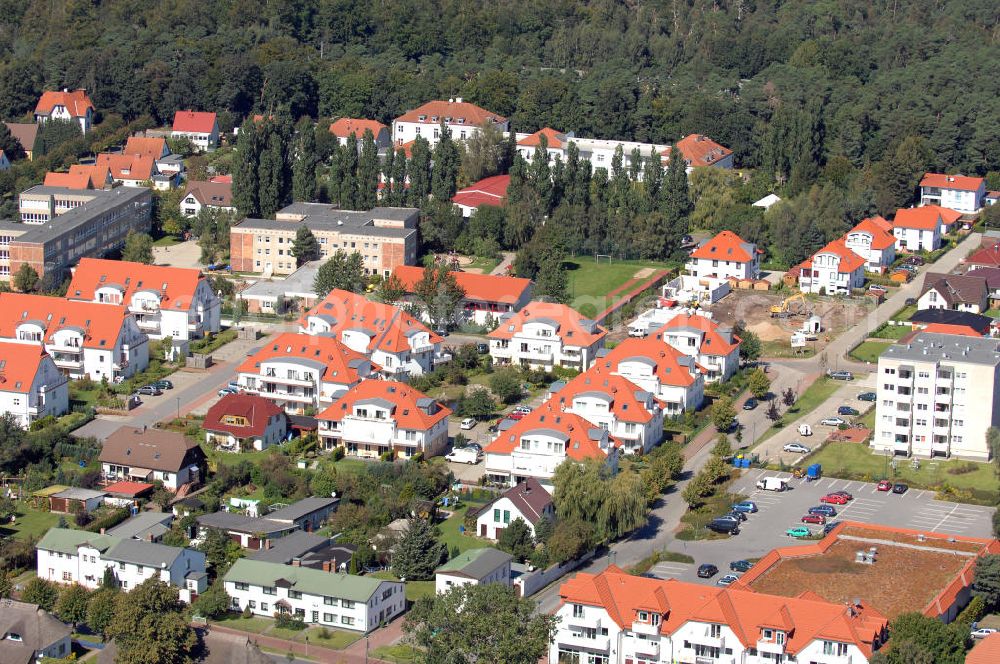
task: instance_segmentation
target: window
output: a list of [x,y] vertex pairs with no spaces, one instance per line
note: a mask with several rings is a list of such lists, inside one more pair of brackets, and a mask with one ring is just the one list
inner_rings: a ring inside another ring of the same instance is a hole
[[9,632],[8,631],[7,638],[9,640],[18,642],[22,642],[23,639],[19,633]]
[[584,618],[584,609],[583,605],[575,604],[573,606],[573,618]]
[[341,623],[345,625],[353,625],[355,621],[356,620],[352,617],[348,616],[341,616]]
[[350,600],[342,600],[341,602],[341,606],[346,609],[353,609],[355,606],[355,602]]
[[510,513],[508,510],[504,510],[503,515],[503,523],[505,524],[509,524],[510,522]]
[[268,603],[262,602],[261,605],[261,611],[266,613],[267,611],[268,613]]
[[848,645],[844,643],[827,641],[823,641],[823,654],[826,655],[846,656],[848,653]]
[[710,624],[709,627],[709,636],[712,638],[721,638],[721,625],[715,624]]
[[62,574],[62,580],[68,582],[68,581],[72,581],[72,577],[71,573],[67,571],[63,571]]
[[264,586],[262,588],[262,593],[266,595],[276,595],[276,587]]
[[499,509],[494,509],[493,512],[493,516],[494,522],[500,523],[501,519],[501,510]]
[[323,613],[323,622],[329,623],[333,623],[336,622],[336,616],[333,614],[327,613]]
[[324,596],[323,601],[324,605],[332,606],[336,606],[337,600],[336,602],[336,598]]
[[248,602],[248,606],[251,610],[256,608],[256,601],[254,600],[249,600]]
[[288,592],[288,597],[291,599],[300,599],[302,598],[302,594],[300,591],[290,590]]

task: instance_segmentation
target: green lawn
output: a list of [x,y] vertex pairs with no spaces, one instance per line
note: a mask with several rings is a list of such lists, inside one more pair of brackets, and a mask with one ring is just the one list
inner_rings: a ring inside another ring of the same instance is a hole
[[877,329],[868,336],[873,338],[898,340],[912,331],[912,327],[908,325],[890,325],[886,324]]
[[460,532],[459,528],[464,525],[465,516],[469,509],[478,509],[485,503],[466,503],[447,519],[438,526],[441,533],[440,540],[446,544],[450,552],[453,547],[457,546],[460,552],[475,548],[483,548],[490,545],[489,541]]
[[[435,592],[435,580],[427,580],[425,581],[409,581],[405,582],[405,594],[407,600],[414,602],[421,598],[433,596]],[[398,581],[397,576],[392,572],[388,570],[373,573],[369,576],[376,578],[394,581]]]
[[182,241],[176,236],[170,235],[166,235],[157,239],[153,242],[153,246],[162,247],[167,247],[175,245],[180,243]]
[[202,354],[210,354],[224,345],[229,343],[236,339],[238,335],[238,330],[231,328],[222,331],[210,337],[204,337],[196,340],[190,343],[189,348],[190,352]]
[[355,642],[362,636],[358,633],[328,628],[326,630],[327,638],[322,637],[323,627],[315,627],[305,630],[304,635],[309,636],[309,642],[315,644],[325,647],[335,649],[343,649]]
[[910,320],[911,316],[915,314],[917,310],[917,306],[915,304],[905,306],[894,314],[891,318],[891,320],[900,321],[906,321]]
[[228,616],[220,620],[215,621],[223,624],[227,627],[239,630],[256,633],[262,633],[274,625],[274,621],[270,619],[256,616],[248,618],[244,618],[239,614],[233,614],[232,617]]
[[861,362],[865,362],[877,364],[879,356],[890,346],[895,342],[891,341],[883,341],[867,340],[855,347],[849,354],[850,357]]
[[6,524],[0,528],[0,534],[18,539],[27,539],[31,537],[39,537],[58,523],[60,515],[38,510],[24,502],[18,501],[16,508],[16,520],[14,524]]
[[761,342],[761,357],[770,358],[806,358],[814,356],[816,353],[815,345],[811,342],[807,342],[806,346],[799,348],[792,348],[790,344],[790,338],[786,340],[770,340]]
[[489,274],[498,265],[500,261],[492,258],[481,257],[473,257],[472,262],[467,265],[462,266],[462,270],[478,269],[482,271],[481,274]]
[[1000,309],[996,308],[990,308],[983,314],[992,318],[1000,318]]
[[606,295],[620,287],[634,277],[637,271],[644,268],[651,268],[657,270],[673,268],[670,264],[646,261],[615,261],[598,263],[591,257],[581,257],[574,259],[564,260],[567,269],[568,285],[572,306],[585,315],[594,315],[614,303]]
[[398,644],[390,646],[383,646],[376,649],[371,652],[373,657],[385,660],[399,664],[406,664],[419,661],[419,653],[414,647],[404,644]]
[[316,627],[311,627],[301,630],[294,630],[276,627],[273,619],[257,616],[244,618],[239,614],[232,614],[222,619],[214,621],[230,628],[257,634],[264,634],[301,643],[305,642],[307,636],[310,643],[333,649],[344,649],[362,637],[359,633],[332,628]]
[[784,414],[778,425],[772,426],[757,440],[756,445],[759,445],[784,427],[786,422],[790,423],[806,413],[810,413],[827,400],[841,386],[843,382],[833,380],[826,376],[821,376],[808,388],[798,398],[791,408]]
[[[909,459],[897,458],[895,470],[891,467],[892,459],[872,452],[868,445],[832,442],[826,444],[803,461],[803,465],[814,463],[822,463],[824,475],[849,479],[868,481],[882,478],[887,470],[889,478],[903,481],[916,488],[937,489],[946,484],[959,490],[972,491],[979,497],[996,496],[999,488],[992,464],[955,460],[944,460],[936,461],[920,460],[919,470],[914,469]],[[968,471],[955,474],[955,470]]]

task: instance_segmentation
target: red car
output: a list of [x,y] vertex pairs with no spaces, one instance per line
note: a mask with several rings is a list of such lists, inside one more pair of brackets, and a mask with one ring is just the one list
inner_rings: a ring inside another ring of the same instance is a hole
[[877,485],[877,490],[883,492],[887,492],[892,490],[892,483],[888,480],[880,480]]
[[818,514],[807,514],[802,517],[801,520],[802,523],[807,523],[825,525],[826,523],[826,517],[822,515]]
[[523,419],[525,416],[527,414],[519,411],[513,411],[506,416],[508,419],[517,420]]
[[843,495],[837,494],[828,494],[820,498],[820,503],[827,503],[841,505],[846,505],[848,502],[848,498]]
[[853,500],[853,496],[849,492],[841,490],[833,492],[829,495],[837,495],[845,497],[848,501]]

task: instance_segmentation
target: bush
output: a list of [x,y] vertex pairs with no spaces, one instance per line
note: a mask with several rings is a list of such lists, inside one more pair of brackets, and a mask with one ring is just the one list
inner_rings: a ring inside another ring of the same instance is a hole
[[290,614],[289,614],[279,612],[274,614],[275,622],[275,626],[279,628],[297,631],[304,630],[306,626],[303,620]]
[[970,461],[959,464],[954,464],[947,470],[948,474],[959,475],[971,473],[977,471],[979,468],[979,464]]

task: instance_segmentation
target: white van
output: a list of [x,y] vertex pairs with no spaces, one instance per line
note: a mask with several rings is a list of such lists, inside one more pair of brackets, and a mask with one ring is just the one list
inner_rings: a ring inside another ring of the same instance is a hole
[[784,478],[774,477],[766,477],[757,481],[756,486],[758,489],[772,491],[783,491],[787,489],[788,480]]
[[474,465],[480,461],[480,452],[477,448],[471,447],[466,447],[464,448],[456,448],[450,453],[445,456],[448,461],[456,463],[466,463],[472,465]]

